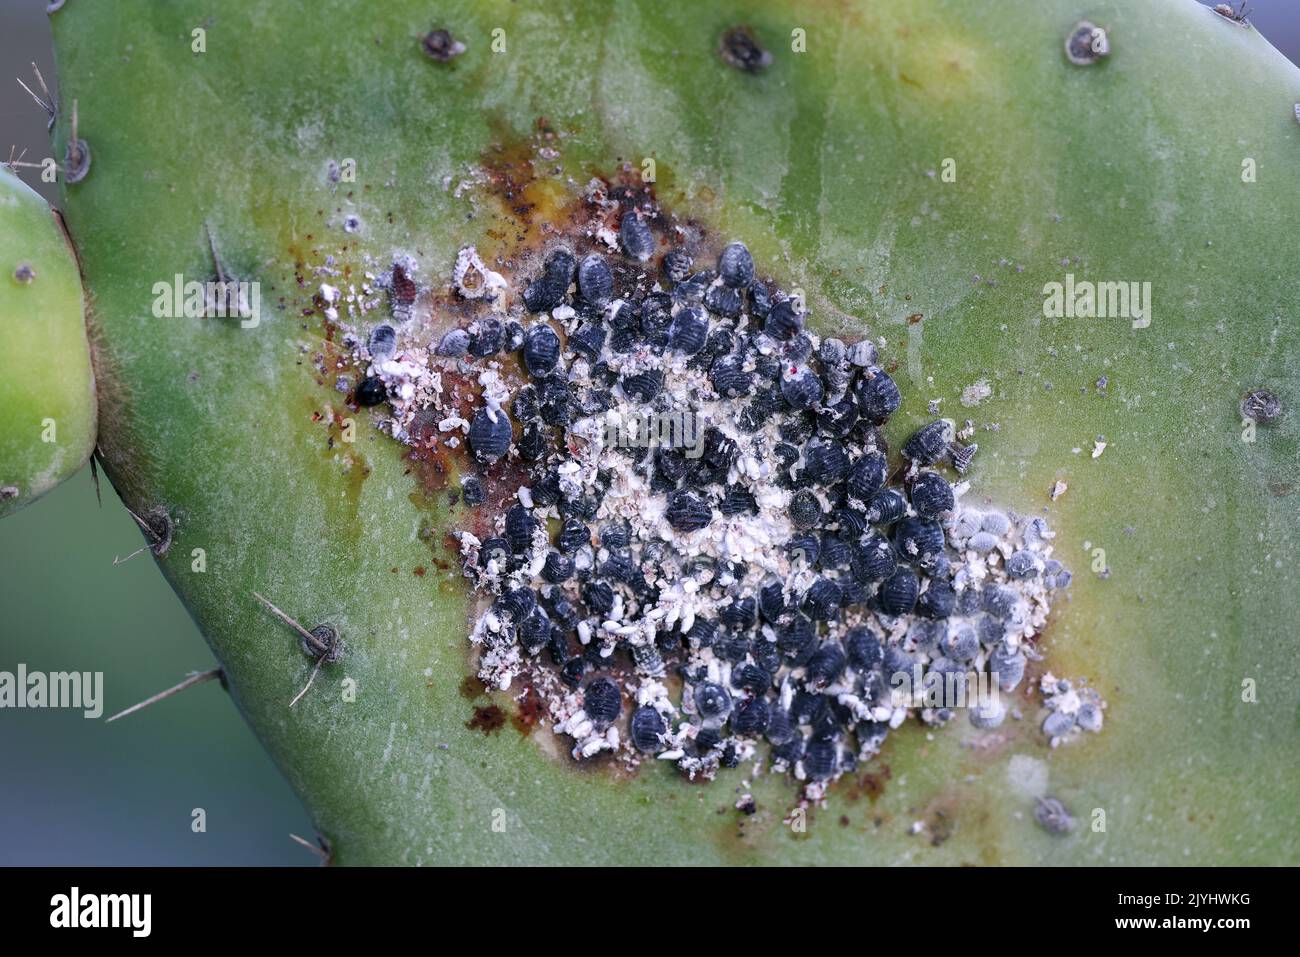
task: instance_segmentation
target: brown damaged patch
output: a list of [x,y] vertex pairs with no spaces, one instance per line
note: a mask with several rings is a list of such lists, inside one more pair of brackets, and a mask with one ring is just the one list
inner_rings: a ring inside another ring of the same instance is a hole
[[512,718],[513,725],[522,735],[529,735],[547,716],[547,708],[543,699],[533,686],[529,685],[525,689],[523,693],[515,698],[516,706],[516,711]]
[[892,779],[892,773],[890,765],[878,760],[871,770],[857,777],[852,786],[847,789],[847,796],[854,799],[866,796],[872,805],[884,794],[886,785]]
[[[656,183],[643,183],[638,168],[619,159],[614,170],[586,169],[569,184],[559,150],[562,139],[543,117],[531,138],[521,140],[504,134],[482,156],[486,196],[494,202],[490,223],[483,232],[496,246],[479,252],[512,280],[505,305],[516,306],[525,284],[534,276],[546,251],[557,243],[567,245],[579,260],[590,251],[610,252],[592,234],[600,225],[617,233],[621,213],[636,208],[653,208],[656,212],[647,219],[656,231],[656,250],[644,267],[654,270],[662,253],[678,244],[694,255],[702,253],[709,232],[696,220],[679,218],[666,209],[656,193]],[[639,276],[644,268],[614,255],[609,263],[615,274],[615,296],[625,295],[634,276]],[[600,216],[586,194],[592,188],[599,199],[608,199],[617,204],[615,212]],[[666,237],[677,233],[682,242],[670,243]]]
[[486,695],[487,691],[486,687],[476,674],[468,674],[462,681],[459,687],[459,692],[462,697],[468,700],[472,700]]
[[465,722],[466,729],[480,731],[487,735],[494,734],[502,728],[506,721],[506,716],[503,710],[495,705],[475,706],[472,718]]
[[962,866],[999,867],[1007,864],[999,834],[1006,808],[990,803],[994,799],[989,796],[946,790],[936,795],[921,808],[909,808],[907,820],[920,821],[921,827],[916,839],[925,841],[929,847],[940,848],[956,837],[963,855]]

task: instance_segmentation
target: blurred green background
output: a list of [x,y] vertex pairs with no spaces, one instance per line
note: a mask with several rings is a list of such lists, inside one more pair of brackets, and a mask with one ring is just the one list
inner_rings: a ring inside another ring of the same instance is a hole
[[[307,814],[215,680],[108,725],[102,719],[181,680],[190,670],[207,670],[216,664],[205,642],[147,553],[115,566],[112,561],[141,547],[141,534],[105,480],[101,484],[105,503],[99,508],[88,469],[0,525],[0,669],[12,672],[20,661],[38,671],[103,671],[104,714],[94,721],[73,710],[0,710],[0,864],[313,864],[316,859],[288,836],[313,834]],[[192,810],[205,809],[207,833],[191,832]]]
[[[103,506],[98,506],[88,469],[32,506],[0,523],[0,670],[13,671],[20,662],[39,671],[79,670],[104,672],[104,716],[86,721],[80,711],[0,709],[0,864],[314,864],[316,858],[288,838],[291,832],[311,837],[309,817],[217,683],[211,682],[115,723],[105,725],[103,718],[216,663],[206,644],[147,553],[115,566],[114,556],[125,556],[142,546],[142,536],[106,481],[102,482]],[[25,160],[38,161],[49,153],[44,117],[12,77],[33,84],[32,59],[57,93],[44,0],[0,0],[0,159],[27,150]],[[1300,51],[1300,0],[1258,0],[1250,17],[1258,29],[1294,61]],[[29,169],[22,178],[53,202],[56,192]],[[206,833],[191,831],[193,809],[206,811]]]

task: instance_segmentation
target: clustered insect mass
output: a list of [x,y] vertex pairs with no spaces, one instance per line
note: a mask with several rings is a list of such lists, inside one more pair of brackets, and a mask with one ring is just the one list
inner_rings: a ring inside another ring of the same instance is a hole
[[[556,731],[571,737],[578,760],[611,751],[633,764],[649,756],[672,762],[692,777],[761,758],[818,788],[876,754],[889,733],[911,714],[936,727],[960,714],[950,695],[990,677],[994,701],[971,702],[968,719],[979,728],[994,728],[1017,711],[996,698],[1021,684],[1053,591],[1070,583],[1045,522],[963,505],[968,482],[951,483],[941,469],[969,470],[974,447],[958,443],[951,421],[934,420],[909,435],[893,465],[882,428],[903,400],[872,342],[821,338],[806,329],[806,305],[760,274],[746,244],[732,241],[706,262],[643,193],[612,196],[601,188],[587,197],[594,228],[574,231],[544,250],[532,270],[509,282],[481,263],[485,313],[421,349],[387,323],[349,340],[368,374],[353,389],[357,405],[391,404],[395,417],[384,426],[402,441],[415,441],[415,423],[434,421],[450,447],[466,441],[463,499],[478,515],[458,532],[465,569],[484,601],[471,633],[483,682],[499,689],[526,685],[543,696]],[[1052,740],[1100,728],[1100,699],[1053,679],[1045,691]],[[474,409],[461,415],[446,401],[442,375],[478,376]],[[409,265],[394,268],[388,293],[396,317],[408,317],[414,297]],[[627,441],[626,423],[673,422],[652,441]],[[938,702],[914,697],[931,677],[948,691]],[[493,496],[488,489],[505,473],[523,478]]]

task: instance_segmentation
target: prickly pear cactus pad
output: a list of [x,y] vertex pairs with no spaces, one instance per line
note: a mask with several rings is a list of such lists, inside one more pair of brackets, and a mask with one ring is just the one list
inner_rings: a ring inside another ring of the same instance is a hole
[[81,468],[94,446],[96,414],[94,385],[76,261],[54,212],[8,168],[0,169],[0,370],[0,506],[0,517],[17,509]]
[[[164,571],[212,643],[234,700],[305,801],[334,863],[1298,863],[1299,739],[1297,354],[1295,224],[1300,221],[1300,73],[1249,26],[1186,0],[846,3],[479,2],[438,10],[413,2],[95,4],[73,0],[51,13],[61,97],[54,156],[94,156],[61,198],[92,309],[101,462]],[[911,699],[892,676],[996,693],[960,703]]]

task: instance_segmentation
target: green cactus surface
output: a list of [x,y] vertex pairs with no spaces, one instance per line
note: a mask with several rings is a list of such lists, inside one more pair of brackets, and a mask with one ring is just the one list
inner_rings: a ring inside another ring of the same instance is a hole
[[[226,671],[231,696],[308,806],[337,864],[496,863],[1112,864],[1300,862],[1298,554],[1297,225],[1300,220],[1300,73],[1252,29],[1187,0],[827,2],[410,2],[221,3],[71,2],[52,15],[62,106],[54,155],[63,155],[73,100],[94,163],[61,197],[95,316],[101,460],[123,502],[170,541],[148,540]],[[445,292],[457,249],[472,243],[515,283],[570,199],[594,176],[640,171],[653,158],[659,201],[720,237],[745,239],[764,273],[804,290],[815,329],[878,339],[905,399],[886,431],[894,447],[928,418],[927,404],[978,429],[972,496],[1051,520],[1058,554],[1076,573],[1040,644],[1054,673],[1086,677],[1109,701],[1104,733],[1051,750],[1027,719],[990,736],[968,726],[901,729],[877,760],[838,782],[801,830],[782,822],[798,795],[790,779],[737,769],[695,784],[653,761],[631,775],[579,765],[505,693],[482,694],[468,682],[471,597],[448,538],[464,508],[320,371],[339,358],[316,294],[325,268],[342,288],[411,254],[422,286]],[[90,443],[85,340],[64,323],[80,305],[75,269],[53,229],[31,255],[42,275],[31,289],[12,286],[13,237],[0,236],[0,391],[43,372],[17,367],[8,346],[76,368],[60,419],[60,474],[84,459]],[[259,321],[158,316],[156,284],[218,274],[261,283]],[[1151,321],[1044,316],[1044,286],[1076,279],[1151,283]],[[332,623],[347,647],[291,709],[314,669],[296,634],[253,596],[258,593],[307,627]],[[748,74],[718,56],[720,35],[743,23],[772,54],[766,70]],[[1065,36],[1085,18],[1107,30],[1110,55],[1084,67],[1066,59]],[[1058,796],[1081,822],[1068,836],[1034,825],[1036,797]],[[47,278],[55,282],[42,340],[12,327]],[[41,402],[7,391],[3,443],[46,412]],[[1243,421],[1242,396],[1261,387],[1278,396],[1284,412],[1268,424]],[[420,39],[435,26],[449,29],[466,51],[445,63],[428,56]],[[7,177],[5,214],[39,215]],[[756,814],[736,811],[737,788],[755,795]],[[475,710],[497,707],[510,721],[474,721]]]
[[0,169],[0,329],[0,475],[0,517],[23,506],[83,467],[93,449],[96,426],[95,393],[77,262],[57,218],[44,200],[7,169]]

